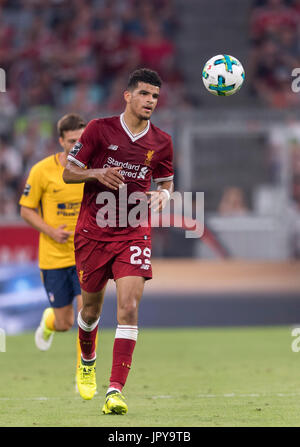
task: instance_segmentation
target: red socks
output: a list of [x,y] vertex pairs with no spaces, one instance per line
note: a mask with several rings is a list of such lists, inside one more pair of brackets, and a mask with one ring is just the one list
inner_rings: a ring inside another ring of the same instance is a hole
[[79,338],[81,350],[81,356],[84,361],[94,361],[96,358],[96,335],[97,337],[99,318],[96,322],[89,326],[83,320],[81,316],[81,311],[78,314],[78,320]]
[[110,381],[110,385],[108,391],[109,392],[115,389],[122,391],[123,386],[125,385],[128,374],[131,367],[133,353],[136,343],[138,332],[137,326],[127,325],[118,325],[116,332],[114,345],[113,350],[113,360]]
[[[113,352],[113,357],[110,381],[108,392],[115,390],[121,391],[125,384],[131,367],[133,353],[136,343],[138,332],[138,327],[131,325],[118,325],[116,331]],[[78,312],[78,318],[79,338],[81,350],[82,361],[91,362],[96,359],[96,335],[97,337],[99,319],[91,325],[87,325],[83,320],[81,316],[81,312]]]

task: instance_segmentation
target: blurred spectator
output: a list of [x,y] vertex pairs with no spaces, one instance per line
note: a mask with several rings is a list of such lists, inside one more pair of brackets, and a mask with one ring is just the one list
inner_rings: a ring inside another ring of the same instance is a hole
[[298,35],[291,28],[287,27],[283,27],[278,30],[277,39],[279,51],[283,54],[283,59],[289,64],[293,66],[297,66],[300,61],[300,48],[298,40]]
[[7,24],[5,20],[5,16],[3,10],[0,5],[0,24],[1,22],[0,31],[0,54],[1,66],[3,69],[7,70],[10,65],[14,59],[15,55],[14,45],[15,29],[13,26]]
[[101,76],[100,81],[109,88],[114,80],[114,79],[123,74],[127,74],[135,68],[138,62],[137,56],[127,36],[123,34],[120,24],[119,24],[114,21],[108,22],[95,43],[95,54],[98,59],[98,70]]
[[292,183],[292,196],[295,206],[295,207],[300,214],[300,172],[295,175],[294,175]]
[[299,180],[300,178],[300,142],[296,140],[295,140],[291,142],[290,141],[290,146],[289,151],[290,149],[290,167],[292,175]]
[[0,110],[1,118],[2,120],[5,116],[6,119],[14,119],[17,113],[17,109],[16,106],[11,97],[11,93],[10,91],[6,91],[4,95],[0,93]]
[[254,8],[250,20],[250,35],[254,43],[258,43],[263,38],[267,36],[269,37],[276,36],[282,26],[289,27],[294,30],[296,30],[297,22],[293,9],[287,6],[283,0],[267,0],[264,6]]
[[83,116],[90,117],[90,119],[96,115],[100,105],[102,103],[104,95],[104,89],[98,84],[92,84],[88,82],[82,81],[73,86],[71,86],[64,89],[62,93],[62,99],[61,103],[63,108],[63,113],[67,113],[74,110],[80,110]]
[[288,107],[292,105],[299,104],[299,98],[291,91],[291,72],[295,65],[296,58],[292,55],[279,50],[278,46],[273,39],[267,38],[257,47],[253,49],[250,55],[249,68],[249,77],[253,90],[262,100],[266,104],[273,107],[281,108]]
[[18,151],[22,158],[22,182],[24,178],[26,178],[33,164],[39,161],[48,155],[49,145],[48,147],[50,138],[43,134],[40,121],[33,119],[27,122],[27,124],[24,130],[15,136],[15,141],[16,147]]
[[142,21],[141,19],[137,8],[131,8],[129,7],[124,10],[122,17],[122,24],[123,32],[128,38],[132,39],[143,36],[144,32]]
[[247,208],[245,197],[243,192],[240,188],[232,186],[233,187],[228,187],[224,190],[218,209],[219,214],[222,216],[241,216],[247,214],[249,211],[248,206]]
[[292,185],[292,199],[287,210],[285,218],[289,226],[291,240],[290,241],[291,252],[294,258],[300,259],[300,174],[296,174],[298,175],[294,175]]
[[171,40],[167,39],[163,34],[161,24],[153,19],[149,19],[145,24],[145,37],[142,38],[136,41],[136,47],[138,54],[140,64],[142,65],[158,71],[164,80],[164,75],[170,60],[174,55],[175,49],[174,45]]
[[290,2],[289,3],[292,9],[296,16],[296,18],[299,24],[300,8],[300,1],[298,0],[290,0]]
[[16,194],[18,187],[21,171],[22,173],[22,164],[21,159],[18,153],[5,139],[0,139],[0,179],[1,177],[0,185],[1,203],[0,210],[0,214],[7,216],[16,216],[17,208]]
[[291,73],[294,67],[299,66],[300,60],[299,28],[300,22],[300,0],[262,0],[254,2],[253,10],[250,20],[250,35],[253,45],[250,51],[248,71],[248,79],[253,92],[264,104],[273,108],[284,109],[291,107],[298,107],[300,103],[300,97],[292,92],[291,87]]
[[124,76],[119,76],[114,82],[106,101],[105,106],[105,110],[106,108],[108,112],[112,114],[117,114],[121,113],[124,107],[124,98],[123,94],[126,88],[126,78],[124,81]]
[[0,164],[1,176],[7,186],[12,189],[16,188],[19,180],[19,176],[22,169],[22,165],[21,160],[18,153],[15,148],[11,146],[3,139],[0,142]]

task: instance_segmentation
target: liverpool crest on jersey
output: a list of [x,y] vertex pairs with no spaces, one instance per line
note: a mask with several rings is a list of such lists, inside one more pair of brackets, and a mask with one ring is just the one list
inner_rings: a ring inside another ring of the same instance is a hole
[[154,150],[148,150],[147,155],[146,153],[146,158],[144,164],[148,166],[152,165],[151,164],[151,161],[153,157],[154,153]]

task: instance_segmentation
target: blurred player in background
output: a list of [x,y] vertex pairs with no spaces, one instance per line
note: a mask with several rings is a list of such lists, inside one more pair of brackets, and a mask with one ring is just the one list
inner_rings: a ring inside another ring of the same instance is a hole
[[[41,272],[41,277],[51,306],[45,309],[40,324],[35,333],[35,342],[38,349],[45,351],[50,348],[55,331],[68,331],[74,325],[74,316],[73,301],[75,296],[77,300],[77,312],[82,308],[82,296],[75,266],[74,245],[74,233],[83,193],[83,185],[79,184],[74,186],[67,185],[63,180],[62,176],[69,152],[81,135],[87,123],[77,114],[67,114],[59,120],[57,126],[59,141],[63,151],[50,156],[35,164],[30,171],[22,196],[19,202],[21,206],[21,216],[26,222],[40,232],[39,245],[39,265]],[[77,360],[80,361],[80,345],[77,341]]]
[[[104,414],[125,414],[128,410],[122,391],[131,367],[133,352],[136,344],[138,332],[138,307],[143,292],[145,280],[152,278],[151,261],[151,234],[150,221],[146,221],[147,225],[134,227],[128,223],[129,210],[128,195],[134,192],[141,192],[148,212],[147,192],[150,203],[150,207],[157,211],[161,210],[168,201],[173,190],[173,149],[171,137],[150,122],[150,118],[157,104],[161,85],[161,81],[157,73],[148,69],[139,69],[131,74],[124,96],[126,104],[125,111],[119,116],[92,120],[70,153],[63,177],[67,183],[85,183],[83,199],[75,233],[75,253],[77,270],[81,285],[83,300],[83,306],[78,315],[79,336],[81,347],[81,362],[78,370],[77,383],[81,396],[86,399],[92,399],[96,389],[96,354],[95,341],[104,298],[104,289],[108,279],[112,278],[116,281],[117,297],[117,318],[118,324],[115,335],[110,382],[102,410]],[[99,226],[99,219],[101,212],[105,213],[105,205],[101,205],[99,193],[114,192],[115,203],[112,207],[117,217],[115,226]],[[118,200],[121,195],[121,190],[126,191],[126,212]],[[149,192],[152,177],[156,183],[158,190]],[[126,225],[121,224],[122,210],[126,218]]]

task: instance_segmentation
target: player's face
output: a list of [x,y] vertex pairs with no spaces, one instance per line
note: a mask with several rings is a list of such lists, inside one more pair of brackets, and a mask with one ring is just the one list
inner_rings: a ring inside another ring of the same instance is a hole
[[80,129],[74,130],[64,132],[62,137],[59,138],[59,142],[61,146],[66,154],[67,155],[81,136],[84,130],[84,128]]
[[127,91],[125,93],[125,98],[127,105],[132,113],[138,118],[145,120],[149,120],[157,104],[159,96],[159,87],[151,85],[143,82],[139,82],[137,87],[133,90]]

